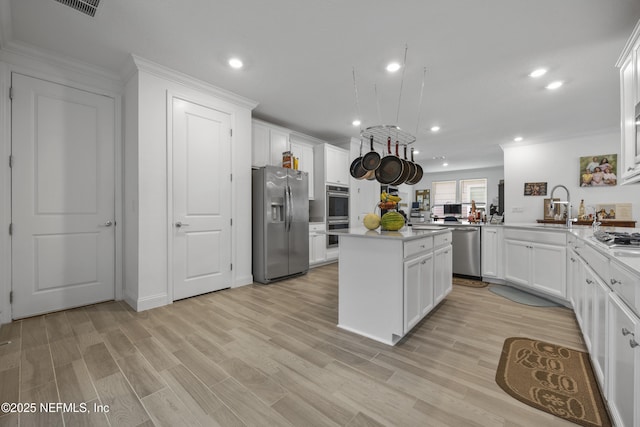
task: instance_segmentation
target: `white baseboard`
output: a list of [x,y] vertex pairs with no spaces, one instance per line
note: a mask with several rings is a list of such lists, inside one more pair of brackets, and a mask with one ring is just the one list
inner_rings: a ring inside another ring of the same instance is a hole
[[167,294],[161,294],[143,298],[141,299],[137,299],[133,297],[128,294],[125,294],[124,301],[131,306],[134,310],[138,312],[148,310],[154,308],[160,307],[171,303],[167,301]]

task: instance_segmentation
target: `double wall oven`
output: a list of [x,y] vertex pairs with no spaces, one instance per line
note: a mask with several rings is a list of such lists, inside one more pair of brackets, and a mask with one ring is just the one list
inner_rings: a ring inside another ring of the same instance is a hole
[[[327,229],[328,231],[349,228],[349,187],[331,186],[326,186],[326,204],[327,210],[326,215]],[[338,236],[333,236],[327,235],[327,248],[336,247],[338,246]]]

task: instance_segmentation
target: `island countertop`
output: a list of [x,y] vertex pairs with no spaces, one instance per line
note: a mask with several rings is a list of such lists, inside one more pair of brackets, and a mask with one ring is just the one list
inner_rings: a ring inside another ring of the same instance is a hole
[[397,231],[384,231],[379,228],[375,230],[369,230],[364,227],[358,227],[346,229],[332,230],[327,230],[325,233],[329,235],[333,235],[341,237],[369,238],[378,239],[390,239],[407,241],[435,235],[450,232],[446,227],[440,226],[431,226],[433,227],[418,230],[414,230],[410,227],[404,227]]

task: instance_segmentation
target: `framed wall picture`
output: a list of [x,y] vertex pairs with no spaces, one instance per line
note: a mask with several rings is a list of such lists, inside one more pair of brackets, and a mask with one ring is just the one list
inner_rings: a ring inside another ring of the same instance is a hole
[[430,210],[430,190],[426,189],[424,190],[416,190],[415,192],[416,202],[418,202],[421,210],[426,211]]
[[581,187],[604,187],[617,185],[617,154],[605,154],[601,155],[589,156],[580,157],[579,162],[580,173],[579,182]]
[[533,183],[524,183],[524,196],[547,196],[547,182],[535,182]]

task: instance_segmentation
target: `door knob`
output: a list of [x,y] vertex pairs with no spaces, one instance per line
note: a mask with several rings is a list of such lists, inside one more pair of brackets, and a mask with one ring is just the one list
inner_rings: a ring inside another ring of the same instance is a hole
[[179,228],[186,226],[189,226],[189,224],[180,222],[181,221],[177,221],[175,224],[176,227]]
[[108,227],[112,226],[113,224],[114,223],[110,220],[106,221],[103,225],[103,226]]

